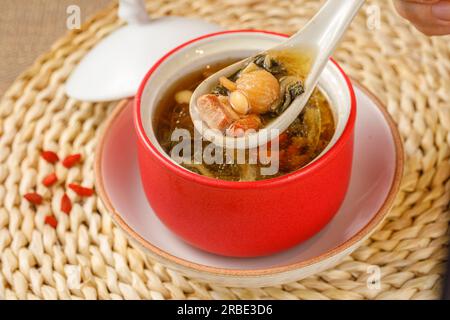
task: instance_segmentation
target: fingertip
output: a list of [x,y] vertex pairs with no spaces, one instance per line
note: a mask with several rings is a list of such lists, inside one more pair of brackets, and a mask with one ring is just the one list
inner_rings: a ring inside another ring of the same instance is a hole
[[417,30],[425,35],[430,37],[435,36],[441,36],[450,34],[450,26],[442,27],[444,26],[438,26],[432,25],[434,26],[424,25],[414,25],[414,26]]
[[408,11],[406,8],[407,4],[402,0],[394,0],[394,4],[395,8],[400,16],[406,19],[409,19]]
[[431,5],[431,11],[432,15],[438,19],[446,22],[450,21],[450,2],[444,1]]

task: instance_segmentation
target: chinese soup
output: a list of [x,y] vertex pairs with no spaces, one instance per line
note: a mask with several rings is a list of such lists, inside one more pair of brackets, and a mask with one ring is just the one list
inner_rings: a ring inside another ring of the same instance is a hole
[[[244,161],[236,161],[243,158],[236,155],[237,150],[225,150],[217,157],[217,150],[215,159],[222,158],[222,161],[204,161],[200,153],[212,143],[208,141],[198,141],[200,135],[194,133],[194,126],[189,113],[189,102],[195,88],[206,78],[235,61],[226,62],[208,65],[176,81],[165,93],[158,103],[153,121],[157,140],[164,151],[170,156],[180,143],[180,136],[188,140],[191,150],[180,165],[189,170],[198,174],[212,178],[233,181],[254,181],[278,177],[298,170],[314,160],[329,144],[335,131],[335,124],[332,110],[327,99],[320,90],[316,89],[302,112],[286,131],[279,135],[276,151],[269,142],[266,152],[268,159],[276,159],[277,169],[268,173],[262,170],[271,165],[251,156],[261,150],[245,150]],[[223,108],[221,115],[225,118],[224,125],[221,129],[230,131],[240,129],[244,132],[248,129],[261,128],[285,110],[296,97],[303,93],[302,77],[298,73],[294,76],[285,71],[286,64],[279,63],[277,57],[265,55],[256,57],[247,67],[247,74],[254,76],[257,71],[265,77],[270,73],[278,83],[276,99],[265,94],[263,99],[264,103],[256,104],[252,100],[250,110],[248,101],[238,102],[242,98],[234,86],[243,75],[236,75],[223,79],[207,98],[210,106]],[[254,113],[255,105],[266,111],[258,114]],[[186,134],[180,135],[174,134],[180,130]],[[253,80],[243,78],[250,83]],[[234,110],[241,108],[241,113]],[[202,150],[195,150],[200,145]],[[248,83],[246,88],[252,87]]]

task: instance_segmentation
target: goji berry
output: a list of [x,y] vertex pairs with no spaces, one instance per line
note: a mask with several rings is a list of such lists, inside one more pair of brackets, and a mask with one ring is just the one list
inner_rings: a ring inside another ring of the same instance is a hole
[[56,183],[58,179],[55,173],[51,173],[44,178],[42,182],[45,185],[43,186],[49,187]]
[[61,199],[61,211],[62,211],[68,215],[69,215],[72,209],[72,204],[70,199],[65,193]]
[[24,198],[31,203],[36,205],[40,205],[41,204],[43,199],[42,196],[37,193],[28,193],[24,195]]
[[51,151],[42,151],[41,155],[43,159],[44,159],[48,162],[53,164],[60,160],[59,159],[59,158],[55,152]]
[[91,196],[94,194],[94,190],[93,189],[84,187],[77,184],[72,184],[69,184],[69,188],[73,190],[74,192],[80,196],[87,197]]
[[56,216],[51,215],[47,215],[45,218],[44,222],[54,228],[56,228],[58,223],[57,222],[56,218],[54,217]]
[[81,154],[74,154],[66,157],[63,161],[63,166],[67,168],[70,168],[79,162],[81,158]]

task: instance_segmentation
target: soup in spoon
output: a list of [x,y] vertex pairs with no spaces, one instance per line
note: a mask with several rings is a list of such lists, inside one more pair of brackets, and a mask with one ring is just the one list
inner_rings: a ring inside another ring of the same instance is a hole
[[229,77],[221,77],[218,84],[207,94],[200,96],[197,100],[197,109],[202,120],[212,129],[218,130],[230,136],[239,137],[262,128],[271,120],[283,113],[297,97],[304,93],[304,81],[311,65],[311,54],[301,54],[287,50],[267,52],[256,56],[250,59],[245,66]]

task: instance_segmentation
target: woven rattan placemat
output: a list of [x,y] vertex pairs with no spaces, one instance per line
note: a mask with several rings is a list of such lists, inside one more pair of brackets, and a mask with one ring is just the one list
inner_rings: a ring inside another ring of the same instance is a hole
[[[115,227],[98,197],[80,199],[68,191],[75,204],[69,217],[60,210],[60,200],[67,187],[62,182],[48,190],[40,181],[55,169],[60,181],[75,181],[87,186],[93,186],[94,150],[101,126],[117,103],[82,103],[67,98],[64,94],[64,82],[76,64],[96,42],[120,25],[116,17],[116,7],[111,6],[86,23],[80,31],[72,32],[61,39],[29,69],[15,81],[0,102],[0,297],[28,299],[35,298],[51,299],[68,298],[97,299],[144,298],[156,299],[173,298],[225,299],[242,298],[311,299],[427,299],[438,298],[447,254],[450,182],[450,38],[427,38],[416,31],[394,13],[389,0],[370,1],[355,21],[335,56],[349,74],[372,90],[382,100],[397,123],[403,139],[406,153],[405,175],[394,208],[380,229],[361,247],[334,268],[303,280],[275,287],[251,289],[245,288],[229,288],[200,283],[153,262]],[[291,33],[299,29],[320,6],[321,1],[239,0],[151,0],[148,8],[153,16],[174,15],[201,17],[229,28],[255,28]],[[84,159],[81,165],[66,170],[60,163],[52,167],[39,156],[42,149],[57,151],[60,157],[81,151]],[[373,265],[381,267],[381,287],[377,290],[367,287],[368,267]],[[44,204],[34,208],[22,196],[32,190],[44,195]],[[53,212],[59,222],[56,230],[44,223],[44,217]]]

